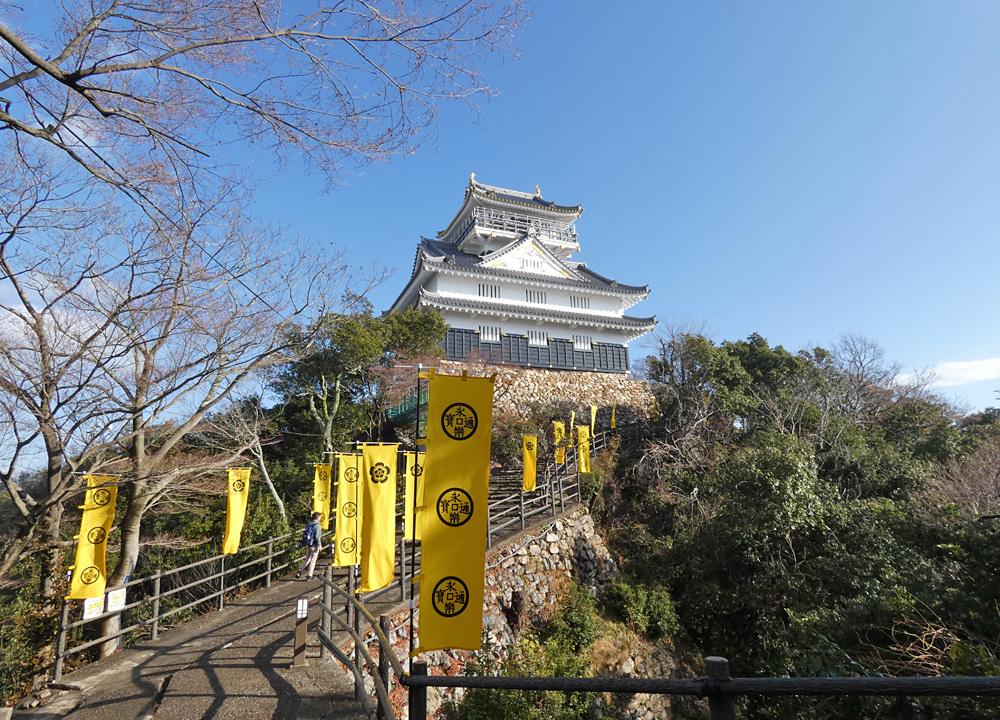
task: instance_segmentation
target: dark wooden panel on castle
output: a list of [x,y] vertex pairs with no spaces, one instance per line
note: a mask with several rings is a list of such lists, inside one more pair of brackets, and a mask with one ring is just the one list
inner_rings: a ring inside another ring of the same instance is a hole
[[577,350],[571,340],[550,338],[546,346],[530,345],[525,335],[502,334],[500,342],[482,342],[478,332],[469,330],[449,329],[445,341],[445,351],[449,360],[463,360],[474,354],[492,361],[539,368],[624,373],[629,371],[628,346],[594,342],[591,350]]

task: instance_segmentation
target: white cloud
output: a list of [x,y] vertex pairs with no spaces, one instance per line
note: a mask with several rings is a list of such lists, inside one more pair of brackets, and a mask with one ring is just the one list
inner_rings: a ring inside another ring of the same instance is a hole
[[[983,360],[944,362],[929,369],[934,376],[933,385],[937,387],[950,387],[961,386],[988,380],[1000,379],[1000,358],[992,358]],[[913,377],[908,375],[898,378],[903,381]]]

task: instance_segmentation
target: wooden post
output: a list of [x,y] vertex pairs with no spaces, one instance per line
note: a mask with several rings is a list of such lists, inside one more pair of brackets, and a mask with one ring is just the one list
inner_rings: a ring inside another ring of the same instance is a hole
[[526,524],[525,519],[524,492],[522,491],[519,495],[520,519],[521,530],[525,529]]
[[731,680],[727,659],[719,656],[710,656],[706,659],[707,673],[706,694],[709,698],[710,720],[736,720],[734,704],[730,696],[721,694],[717,689],[718,685]]
[[[383,647],[380,642],[378,665],[378,674],[387,694],[390,690],[389,680],[390,668],[388,653],[393,651],[391,647]],[[383,634],[387,639],[391,628],[390,618],[388,614],[381,614],[379,620],[379,627]],[[387,710],[383,707],[381,701],[378,702],[378,720],[387,720],[388,716]]]
[[293,658],[292,667],[301,667],[308,666],[306,655],[308,616],[308,597],[302,596],[296,599],[296,616],[294,636]]
[[554,518],[557,514],[555,500],[554,488],[554,484],[555,478],[560,477],[558,471],[553,477],[549,479],[549,494],[551,513]]
[[56,652],[54,670],[54,681],[60,681],[63,673],[63,665],[66,641],[66,637],[68,621],[69,605],[67,598],[62,599],[59,623],[57,633]]
[[403,531],[401,529],[398,544],[399,548],[398,553],[399,557],[400,579],[400,600],[402,601],[406,599],[405,590],[406,568],[405,557],[405,547],[403,535]]
[[[357,637],[361,639],[361,617],[360,612],[355,608],[353,608],[353,628]],[[355,664],[359,669],[363,667],[363,658],[360,644],[356,639],[354,651],[354,660]],[[360,691],[356,683],[355,686],[355,698],[360,700]],[[352,592],[352,597],[355,597]]]
[[153,613],[151,633],[151,640],[158,640],[158,627],[161,587],[161,580],[162,574],[159,570],[153,577]]
[[273,537],[269,537],[266,547],[266,552],[267,556],[266,561],[266,579],[265,586],[270,588],[272,580],[272,568],[273,546]]
[[914,717],[914,711],[912,702],[905,696],[896,696],[893,716],[895,720],[912,720]]
[[[411,687],[409,690],[409,720],[426,720],[427,712],[427,688],[423,685],[418,687]],[[427,676],[427,666],[426,662],[411,662],[411,676]]]

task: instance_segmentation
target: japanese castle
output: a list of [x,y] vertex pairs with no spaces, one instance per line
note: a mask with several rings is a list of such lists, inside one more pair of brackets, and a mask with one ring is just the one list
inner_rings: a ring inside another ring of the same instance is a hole
[[628,343],[655,329],[655,318],[626,316],[625,311],[648,296],[649,286],[630,286],[591,271],[584,262],[570,260],[580,249],[575,223],[584,210],[581,206],[563,206],[543,199],[537,185],[533,194],[478,183],[472,175],[460,210],[435,240],[421,238],[410,280],[391,308],[392,312],[414,307],[437,310],[449,325],[444,348],[449,359],[462,360],[472,356],[530,367],[624,373],[629,371]]

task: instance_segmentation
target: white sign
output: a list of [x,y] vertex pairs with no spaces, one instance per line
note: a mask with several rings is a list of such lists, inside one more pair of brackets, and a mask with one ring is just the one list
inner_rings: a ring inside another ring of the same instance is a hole
[[308,617],[308,598],[304,597],[299,597],[297,603],[297,611],[296,615],[297,619],[303,619]]
[[107,612],[112,613],[121,611],[125,608],[126,602],[126,588],[121,588],[109,592],[107,595]]
[[83,610],[83,620],[90,620],[98,617],[103,614],[104,606],[104,595],[100,596],[100,597],[84,599]]

